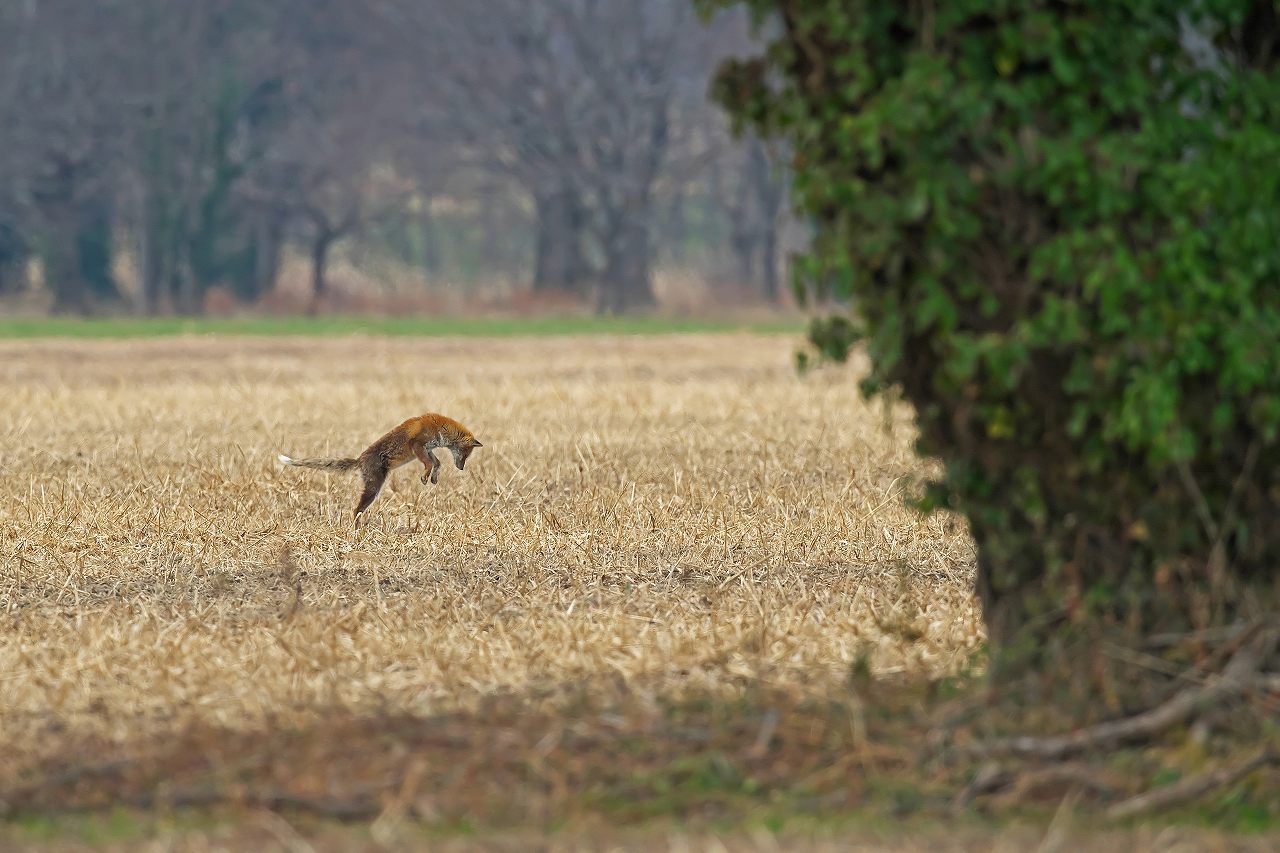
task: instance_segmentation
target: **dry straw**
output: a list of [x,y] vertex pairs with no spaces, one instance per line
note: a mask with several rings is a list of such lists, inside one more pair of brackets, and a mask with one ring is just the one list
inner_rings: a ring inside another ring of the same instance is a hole
[[[13,768],[35,760],[66,734],[122,739],[192,722],[241,728],[307,719],[319,710],[426,713],[468,706],[499,689],[552,696],[566,685],[621,682],[648,692],[737,691],[754,682],[799,691],[827,691],[847,678],[851,661],[865,654],[875,672],[948,672],[962,666],[981,638],[971,584],[973,548],[963,526],[945,515],[921,519],[899,499],[925,469],[912,455],[910,420],[858,400],[854,366],[799,378],[788,367],[794,340],[743,335],[519,340],[197,340],[0,344],[0,604],[0,759]],[[446,465],[438,487],[421,485],[415,471],[397,471],[363,529],[352,529],[355,477],[279,468],[275,454],[353,454],[407,415],[434,410],[459,418],[485,443],[463,473]]]

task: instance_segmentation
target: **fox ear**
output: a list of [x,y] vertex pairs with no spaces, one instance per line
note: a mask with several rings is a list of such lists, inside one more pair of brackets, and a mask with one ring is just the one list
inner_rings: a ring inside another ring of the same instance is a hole
[[473,438],[472,441],[472,447],[474,448],[483,447],[483,444],[479,441]]

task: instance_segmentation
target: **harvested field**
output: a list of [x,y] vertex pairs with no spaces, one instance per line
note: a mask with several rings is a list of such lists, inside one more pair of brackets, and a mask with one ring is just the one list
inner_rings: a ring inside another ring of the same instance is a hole
[[[0,602],[0,763],[14,770],[6,783],[12,803],[57,769],[144,751],[203,732],[222,732],[231,746],[273,731],[363,730],[361,720],[481,714],[505,697],[572,721],[574,705],[626,694],[631,706],[764,691],[796,703],[837,695],[860,659],[875,673],[950,673],[968,664],[982,637],[971,585],[973,550],[963,524],[944,515],[921,519],[900,500],[924,470],[910,452],[912,432],[907,414],[866,405],[855,392],[856,366],[798,377],[791,368],[792,338],[734,334],[524,339],[179,339],[138,342],[12,342],[0,344]],[[446,461],[438,487],[420,484],[417,464],[396,471],[361,529],[350,520],[358,489],[355,476],[279,467],[275,455],[353,455],[398,421],[423,411],[445,412],[471,427],[484,444],[462,473]]]

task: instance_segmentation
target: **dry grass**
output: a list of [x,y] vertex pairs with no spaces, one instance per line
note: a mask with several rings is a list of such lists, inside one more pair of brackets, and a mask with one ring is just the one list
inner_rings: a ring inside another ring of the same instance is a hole
[[[238,732],[313,725],[336,714],[352,719],[476,712],[495,694],[531,695],[549,706],[597,690],[642,695],[731,697],[762,688],[801,698],[836,692],[863,655],[875,673],[946,674],[966,665],[981,638],[971,591],[973,548],[962,524],[943,516],[921,519],[899,500],[923,470],[910,451],[910,421],[859,401],[850,368],[798,378],[788,366],[794,341],[743,335],[551,340],[213,340],[0,344],[0,603],[0,762],[16,771],[37,767],[76,744],[126,744],[196,727]],[[355,477],[277,467],[275,453],[352,455],[401,418],[426,410],[446,412],[470,426],[485,444],[462,473],[447,465],[437,487],[422,486],[414,469],[397,471],[363,529],[352,529]]]

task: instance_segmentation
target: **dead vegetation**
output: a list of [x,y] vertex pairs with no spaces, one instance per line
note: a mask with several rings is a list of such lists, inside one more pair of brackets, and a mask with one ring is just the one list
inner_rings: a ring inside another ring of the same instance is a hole
[[[972,548],[961,524],[944,516],[921,520],[898,500],[919,473],[906,417],[862,405],[843,370],[798,379],[788,367],[792,341],[744,335],[558,340],[209,340],[8,344],[0,352],[0,592],[5,608],[0,660],[4,697],[0,761],[17,772],[46,765],[75,744],[123,745],[200,725],[240,733],[309,725],[327,716],[418,716],[472,710],[502,691],[554,701],[597,684],[665,696],[736,696],[762,685],[799,697],[827,695],[846,681],[852,661],[865,659],[874,673],[950,673],[965,665],[981,642],[976,607],[969,591]],[[354,453],[403,416],[435,409],[466,421],[485,444],[465,473],[447,469],[436,488],[398,471],[361,530],[348,517],[358,487],[351,477],[281,469],[275,454]]]

